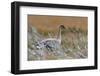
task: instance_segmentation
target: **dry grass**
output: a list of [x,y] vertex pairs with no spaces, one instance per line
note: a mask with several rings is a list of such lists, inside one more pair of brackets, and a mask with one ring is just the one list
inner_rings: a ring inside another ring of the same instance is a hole
[[73,27],[67,27],[67,29],[63,31],[62,36],[62,40],[61,47],[53,49],[53,52],[50,51],[46,48],[42,48],[40,49],[36,48],[37,43],[43,39],[46,38],[51,37],[55,37],[57,33],[57,30],[53,30],[48,32],[46,31],[42,32],[38,30],[32,26],[31,28],[29,25],[28,34],[28,58],[29,62],[31,60],[48,60],[63,59],[78,59],[87,58],[88,56],[88,48],[87,46],[88,42],[87,35],[87,31],[83,31],[82,29]]

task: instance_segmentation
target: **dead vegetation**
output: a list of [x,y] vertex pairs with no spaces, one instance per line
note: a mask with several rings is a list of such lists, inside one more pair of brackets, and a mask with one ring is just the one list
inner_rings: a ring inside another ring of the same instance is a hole
[[57,48],[54,48],[52,52],[50,51],[46,48],[40,48],[40,49],[36,47],[39,42],[40,41],[45,38],[50,37],[55,37],[56,33],[56,32],[53,31],[49,32],[45,31],[43,32],[39,32],[36,28],[32,26],[33,27],[29,27],[28,30],[28,59],[29,61],[34,60],[48,60],[63,59],[78,59],[87,58],[88,56],[88,46],[87,46],[88,44],[87,31],[84,31],[79,28],[71,27],[67,27],[67,29],[63,31],[62,36],[62,40],[61,47]]

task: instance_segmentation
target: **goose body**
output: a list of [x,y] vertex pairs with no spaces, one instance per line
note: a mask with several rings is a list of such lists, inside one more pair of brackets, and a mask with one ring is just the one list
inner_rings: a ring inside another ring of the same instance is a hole
[[42,48],[47,47],[45,48],[52,50],[50,51],[54,51],[51,49],[58,48],[59,48],[61,44],[61,33],[62,29],[66,28],[62,25],[60,25],[58,33],[56,37],[57,38],[47,38],[40,41],[38,45],[38,48]]

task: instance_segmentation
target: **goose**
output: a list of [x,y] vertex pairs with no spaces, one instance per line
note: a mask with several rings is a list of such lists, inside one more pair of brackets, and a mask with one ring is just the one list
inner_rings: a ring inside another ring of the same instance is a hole
[[48,38],[44,39],[39,42],[38,43],[37,49],[38,48],[44,48],[44,47],[48,49],[49,50],[54,51],[51,49],[55,48],[59,48],[61,44],[61,34],[63,29],[64,31],[65,27],[64,25],[60,25],[59,28],[57,36],[54,38]]

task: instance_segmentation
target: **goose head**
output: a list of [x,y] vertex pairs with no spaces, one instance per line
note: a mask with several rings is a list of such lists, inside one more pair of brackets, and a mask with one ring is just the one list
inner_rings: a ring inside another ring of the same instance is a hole
[[59,28],[59,33],[61,33],[65,32],[66,28],[64,25],[60,25]]
[[65,30],[66,29],[64,25],[60,25],[59,27],[61,30]]

